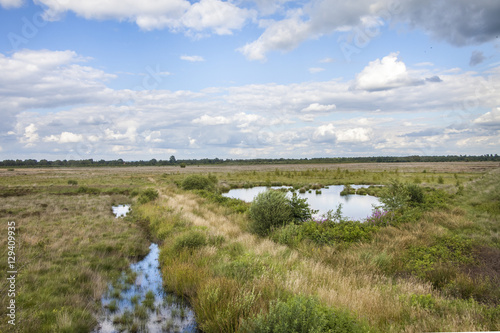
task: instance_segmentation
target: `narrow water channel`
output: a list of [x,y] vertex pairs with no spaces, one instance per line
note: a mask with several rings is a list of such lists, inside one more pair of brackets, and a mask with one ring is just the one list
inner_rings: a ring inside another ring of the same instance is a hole
[[[193,333],[197,331],[194,313],[188,305],[173,294],[164,292],[161,271],[159,265],[159,249],[157,244],[151,243],[149,254],[142,260],[130,266],[132,273],[127,275],[123,273],[119,280],[108,286],[108,290],[101,300],[103,314],[94,332],[106,333],[123,332],[180,332]],[[113,211],[118,218],[123,208],[116,210],[114,206]]]

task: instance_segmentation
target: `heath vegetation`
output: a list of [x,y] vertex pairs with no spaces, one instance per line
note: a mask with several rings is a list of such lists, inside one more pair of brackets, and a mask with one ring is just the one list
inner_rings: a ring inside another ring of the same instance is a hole
[[[199,328],[205,332],[279,332],[285,330],[324,332],[366,332],[479,331],[500,329],[500,186],[500,168],[487,162],[454,164],[440,163],[272,166],[166,167],[79,169],[26,169],[0,172],[1,222],[15,220],[20,241],[17,304],[17,322],[21,332],[71,332],[92,330],[100,310],[100,298],[110,282],[117,280],[132,262],[146,254],[150,239],[158,240],[165,288],[189,302],[194,310]],[[224,197],[220,193],[232,188],[266,185],[287,185],[297,189],[316,191],[325,186],[347,184],[386,185],[364,189],[361,194],[379,195],[381,204],[366,221],[351,221],[342,215],[342,207],[333,207],[330,213],[316,219],[307,203],[278,191],[265,192],[251,204]],[[118,318],[127,328],[153,300],[137,300],[137,313],[124,314]],[[124,219],[115,219],[111,212],[111,203],[132,203],[132,213]],[[3,321],[0,330],[8,330]]]

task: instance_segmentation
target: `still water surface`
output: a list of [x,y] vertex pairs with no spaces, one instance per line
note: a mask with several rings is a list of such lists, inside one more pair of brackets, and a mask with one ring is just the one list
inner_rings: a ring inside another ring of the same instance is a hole
[[[343,185],[333,185],[326,188],[320,189],[323,194],[316,194],[314,189],[311,193],[297,193],[299,197],[306,198],[311,208],[320,211],[314,216],[320,216],[327,213],[330,210],[335,210],[342,203],[342,215],[351,219],[357,220],[361,220],[371,215],[373,209],[373,205],[381,205],[377,197],[365,195],[353,195],[341,196],[340,193],[344,187]],[[247,202],[252,202],[255,196],[260,193],[266,191],[269,187],[254,187],[246,189],[233,189],[222,195],[229,197],[240,199]],[[350,185],[356,189],[369,186],[366,185]],[[287,196],[291,197],[292,194],[288,191]],[[271,187],[276,189],[288,187]]]
[[[137,274],[134,282],[130,286],[123,282],[125,279],[125,275],[122,276],[121,283],[119,283],[122,287],[118,298],[114,291],[116,288],[110,285],[107,292],[101,301],[104,314],[94,332],[106,333],[117,332],[121,332],[123,327],[116,323],[118,318],[122,317],[127,311],[138,325],[140,332],[187,332],[185,333],[197,332],[197,328],[194,313],[190,307],[170,293],[166,293],[163,288],[162,279],[162,275],[159,264],[159,249],[157,244],[153,243],[150,246],[150,252],[144,259],[134,264],[130,264],[130,269]],[[154,310],[148,310],[148,319],[139,320],[133,313],[146,297],[148,291],[153,292],[155,297],[154,306]],[[130,207],[129,205],[112,206],[113,211],[117,218],[126,215]],[[117,309],[113,311],[108,310],[111,302],[116,302]],[[137,301],[133,301],[134,297]]]

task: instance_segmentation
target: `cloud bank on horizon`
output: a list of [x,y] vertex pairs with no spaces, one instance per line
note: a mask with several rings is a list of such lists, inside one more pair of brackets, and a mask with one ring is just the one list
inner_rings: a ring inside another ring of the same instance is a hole
[[259,158],[396,155],[433,155],[498,153],[500,143],[500,2],[493,0],[466,1],[366,0],[351,2],[334,0],[286,1],[223,1],[217,0],[117,1],[36,0],[32,1],[0,0],[1,39],[0,44],[0,159],[161,159],[174,155],[180,158]]

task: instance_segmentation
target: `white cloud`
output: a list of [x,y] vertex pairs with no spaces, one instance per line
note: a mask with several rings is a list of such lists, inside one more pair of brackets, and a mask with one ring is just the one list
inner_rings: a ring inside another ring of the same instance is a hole
[[65,143],[75,143],[84,141],[84,139],[83,135],[70,132],[63,132],[59,135],[51,135],[43,138],[44,143],[45,142],[54,142],[62,144]]
[[350,45],[362,47],[373,38],[377,37],[380,33],[379,27],[390,22],[403,22],[414,28],[422,29],[437,39],[445,40],[454,45],[480,44],[495,39],[500,32],[500,26],[498,22],[500,11],[497,0],[485,0],[478,2],[467,0],[437,1],[429,2],[424,5],[418,0],[397,1],[389,0],[363,0],[353,1],[319,0],[304,3],[303,7],[293,11],[301,14],[292,18],[288,15],[280,21],[273,21],[265,30],[258,39],[247,44],[239,50],[250,60],[264,60],[267,53],[275,50],[290,51],[304,41],[335,32],[351,32]]
[[324,105],[317,103],[312,103],[307,107],[303,109],[302,108],[302,112],[327,112],[332,111],[336,109],[336,105],[332,104],[328,105]]
[[478,124],[476,125],[491,127],[495,127],[500,129],[500,107],[496,107],[491,111],[484,114],[474,120],[473,123]]
[[223,116],[214,116],[204,115],[200,117],[193,120],[192,123],[203,125],[215,125],[226,124],[230,123],[230,119],[227,118]]
[[[50,51],[40,51],[40,57],[26,51],[8,57],[0,55],[0,66],[6,70],[0,80],[0,103],[3,117],[10,112],[11,124],[2,123],[4,136],[0,140],[0,145],[4,148],[0,155],[6,159],[19,156],[20,151],[25,159],[47,154],[45,158],[64,159],[68,151],[73,151],[76,158],[112,158],[117,155],[129,159],[151,159],[153,152],[163,152],[172,149],[181,155],[196,158],[211,156],[230,157],[230,149],[240,149],[248,155],[257,157],[268,153],[275,156],[310,156],[324,153],[326,149],[332,149],[339,154],[390,154],[448,154],[461,153],[466,154],[491,153],[492,144],[498,141],[497,135],[500,99],[500,77],[496,68],[485,74],[474,72],[447,72],[433,68],[416,71],[404,66],[409,78],[439,75],[443,82],[418,85],[401,85],[398,89],[365,91],[350,89],[353,82],[339,78],[326,81],[312,81],[290,84],[252,84],[241,86],[208,88],[200,92],[186,91],[150,90],[134,91],[109,89],[104,82],[108,74],[80,64],[85,59],[71,51],[54,52],[52,60]],[[462,116],[472,108],[492,109],[475,120]],[[475,144],[474,137],[488,138],[484,147]],[[437,134],[425,134],[431,123]],[[65,148],[57,152],[60,143],[65,143]],[[457,142],[462,142],[465,146],[458,148]],[[10,87],[9,82],[20,89]]]
[[333,124],[329,123],[330,124],[319,126],[314,132],[312,136],[312,140],[316,142],[335,141],[336,137],[335,128]]
[[356,89],[371,91],[387,90],[404,86],[411,85],[421,84],[423,80],[412,78],[407,70],[406,66],[403,61],[398,60],[398,53],[392,53],[383,58],[372,61],[357,75],[353,87]]
[[181,19],[182,24],[189,29],[200,31],[207,29],[213,30],[216,34],[223,35],[231,34],[233,29],[234,30],[240,29],[244,25],[246,20],[254,16],[253,12],[249,10],[240,8],[228,1],[210,0],[201,0],[201,1],[193,3],[187,12],[183,16]]
[[31,124],[25,127],[24,130],[24,134],[20,141],[22,143],[27,143],[26,147],[30,147],[34,145],[35,143],[39,141],[39,136],[37,132],[37,127],[32,122]]
[[183,55],[179,57],[181,58],[179,59],[191,62],[202,62],[206,60],[201,56],[193,56]]
[[209,30],[218,35],[230,34],[233,30],[242,28],[247,20],[255,16],[254,11],[238,7],[230,1],[210,0],[202,0],[193,4],[186,0],[171,0],[167,1],[145,0],[141,1],[129,0],[111,0],[104,2],[97,0],[88,0],[84,1],[74,0],[35,0],[37,4],[42,4],[46,7],[44,17],[49,20],[58,20],[66,11],[71,11],[87,19],[104,19],[127,20],[134,22],[142,29],[148,30],[168,28],[174,31],[182,30],[188,33]]
[[325,69],[326,68],[316,67],[311,67],[313,68],[309,68],[309,72],[312,74],[318,73],[324,71]]
[[22,0],[0,0],[0,6],[6,9],[13,8],[17,8],[22,6],[24,1]]
[[352,143],[361,142],[365,142],[370,141],[371,131],[370,129],[362,128],[349,128],[351,129],[347,129],[340,131],[338,131],[336,136],[338,142],[348,142]]
[[250,60],[266,60],[265,54],[270,51],[275,50],[289,51],[297,47],[302,42],[308,38],[310,34],[309,30],[310,28],[309,24],[302,21],[298,16],[278,21],[261,21],[261,24],[267,25],[267,27],[263,34],[254,42],[248,43],[244,46],[238,49],[238,51],[245,55]]
[[78,64],[88,59],[77,55],[74,51],[22,50],[11,55],[10,57],[0,54],[0,94],[2,98],[0,102],[0,108],[8,114],[29,108],[54,108],[77,103],[97,102],[105,100],[109,102],[115,98],[113,91],[106,89],[105,82],[116,77],[101,70]]
[[104,138],[107,140],[114,141],[123,141],[129,143],[131,143],[136,142],[137,134],[137,130],[135,127],[131,126],[132,127],[128,127],[124,133],[119,132],[108,128],[104,130],[104,134],[105,134]]
[[145,143],[146,142],[157,143],[164,142],[163,138],[162,140],[161,137],[161,132],[159,131],[151,131],[151,132],[144,136]]

